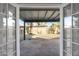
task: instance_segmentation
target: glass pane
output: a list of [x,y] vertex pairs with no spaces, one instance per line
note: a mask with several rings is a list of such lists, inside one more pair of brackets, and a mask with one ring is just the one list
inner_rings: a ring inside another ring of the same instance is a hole
[[2,48],[2,56],[6,56],[7,54],[7,48],[5,44]]
[[2,24],[3,26],[2,16],[1,14],[0,17],[0,45],[2,45],[2,31],[3,27]]
[[13,43],[11,43],[7,45],[7,53],[8,51],[7,55],[11,55],[9,54],[13,53]]
[[2,44],[2,30],[0,30],[0,47]]
[[0,14],[2,11],[2,3],[0,3]]
[[73,4],[72,12],[73,14],[79,12],[79,3],[73,3],[72,6]]
[[[71,11],[71,4],[70,4],[65,7],[64,8],[64,33],[63,31],[64,38],[63,45],[63,49],[66,51],[64,55],[67,55],[65,56],[70,55],[71,55],[71,32],[72,24]],[[64,51],[63,52],[64,54]]]
[[2,54],[2,30],[0,30],[0,57]]
[[[63,40],[63,49],[66,50],[66,41]],[[64,52],[64,51],[63,50],[63,52]]]
[[6,48],[6,42],[7,44],[6,39],[6,16],[2,15],[3,24],[2,37],[2,44],[5,46],[2,46],[2,55],[5,56],[7,55],[6,50],[7,46]]
[[3,29],[3,24],[2,15],[0,15],[0,30]]
[[6,16],[1,17],[3,18],[3,36],[2,41],[3,39],[3,44],[6,44]]
[[6,14],[7,14],[7,4],[5,3],[0,3],[0,12]]
[[[3,57],[5,54],[6,56],[6,21],[6,16],[2,15],[0,15],[0,46],[1,46],[3,47],[1,47],[2,51],[1,49]],[[5,46],[2,46],[3,45],[5,45]]]
[[6,31],[8,31],[7,35],[8,33],[8,38],[7,43],[8,43],[7,47],[8,51],[8,55],[14,55],[12,54],[15,50],[16,51],[14,46],[17,45],[15,43],[16,37],[15,39],[16,34],[15,31],[16,33],[15,28],[15,7],[14,7],[9,4],[8,6],[9,10],[8,12],[9,16],[7,20],[8,20],[7,24],[8,22],[8,30]]
[[16,41],[15,40],[15,30],[10,30],[9,28],[8,33],[8,42]]
[[79,45],[73,44],[72,45],[72,55],[75,56],[79,56]]
[[79,14],[75,15],[73,17],[73,28],[79,28]]
[[64,31],[64,39],[71,39],[71,29],[67,28],[65,28]]
[[16,54],[14,52],[16,51],[15,46],[15,40],[13,43],[12,41],[9,45],[8,43],[7,50],[8,54],[6,55],[10,56]]
[[71,16],[71,4],[67,5],[64,9],[64,16],[67,17]]
[[68,5],[68,6],[64,8],[64,39],[70,39],[71,37],[71,29],[72,25],[71,12],[71,5]]
[[7,5],[8,4],[4,3],[2,5],[2,13],[7,14]]
[[64,50],[69,54],[71,54],[71,49],[70,51],[71,47],[70,48],[71,43],[70,40],[66,40],[68,41],[63,41],[64,44],[63,45]]
[[72,41],[78,43],[79,43],[79,29],[73,29],[72,32]]
[[71,56],[71,54],[69,54],[64,51],[63,54],[65,56]]
[[2,54],[2,47],[0,45],[0,57]]
[[[16,41],[14,41],[13,44],[13,50],[16,51]],[[14,52],[14,54],[15,54],[15,53]]]
[[1,2],[0,4],[0,13],[1,11]]
[[8,12],[9,16],[13,18],[14,20],[16,17],[16,8],[9,4],[8,6],[9,10]]
[[[7,12],[7,4],[3,3],[0,3],[0,13],[1,11],[0,18],[0,55],[5,56],[7,55],[6,50],[7,52],[7,47],[6,42],[7,44],[6,39],[6,22],[7,18],[6,20],[7,16],[6,18],[7,14],[6,16]],[[4,14],[5,14],[5,15],[4,16]]]

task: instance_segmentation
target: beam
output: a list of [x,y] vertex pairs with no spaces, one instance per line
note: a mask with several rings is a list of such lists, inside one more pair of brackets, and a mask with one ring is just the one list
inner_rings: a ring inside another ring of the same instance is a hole
[[56,19],[60,14],[59,12],[56,17],[53,18]]
[[38,17],[37,17],[39,20],[39,10],[38,13]]
[[44,20],[46,16],[48,12],[48,11],[46,11],[44,17],[43,16]]
[[59,9],[57,8],[51,9],[53,8],[21,8],[20,11],[59,11]]
[[51,12],[53,13],[47,18],[49,19],[53,16],[56,11]]
[[48,20],[49,19],[44,20],[43,18],[43,20],[39,19],[40,20],[37,19],[33,20],[25,19],[24,22],[59,22],[61,20],[59,19],[50,19]]

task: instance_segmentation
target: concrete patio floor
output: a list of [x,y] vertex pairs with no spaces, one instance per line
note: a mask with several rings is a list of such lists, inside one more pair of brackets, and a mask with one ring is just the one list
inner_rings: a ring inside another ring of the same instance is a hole
[[32,40],[25,39],[27,40],[22,40],[21,43],[20,47],[21,46],[20,50],[21,49],[20,53],[21,51],[21,56],[59,56],[59,39],[46,39],[37,37],[35,38],[30,39]]

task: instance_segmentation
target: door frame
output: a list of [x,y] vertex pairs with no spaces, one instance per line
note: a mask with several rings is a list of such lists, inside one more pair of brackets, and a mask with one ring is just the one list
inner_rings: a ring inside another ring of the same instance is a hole
[[10,4],[15,7],[16,7],[16,56],[20,56],[20,33],[19,20],[19,5],[15,3],[8,3]]
[[63,38],[64,40],[63,35],[64,23],[64,18],[63,14],[64,16],[63,11],[64,13],[63,8],[65,7],[70,3],[65,3],[61,5],[60,10],[60,56],[63,56]]
[[[16,46],[17,54],[15,55],[20,56],[20,29],[19,24],[20,14],[19,16],[20,12],[20,7],[27,7],[25,8],[29,7],[29,3],[28,5],[27,3],[27,6],[20,6],[14,3],[9,3],[12,5],[16,7],[16,16],[17,14],[16,19]],[[65,3],[60,6],[51,6],[51,8],[59,8],[60,10],[60,41],[58,42],[60,42],[59,46],[60,44],[60,56],[63,56],[63,8],[69,4],[70,3]],[[30,6],[30,7],[34,8],[32,7],[37,7],[35,6]],[[40,4],[41,4],[41,3],[40,2]],[[52,4],[51,3],[51,5],[52,5]],[[44,6],[43,5],[43,7],[44,7]],[[46,7],[46,6],[45,5],[45,7]],[[50,6],[49,5],[49,7],[50,7]]]

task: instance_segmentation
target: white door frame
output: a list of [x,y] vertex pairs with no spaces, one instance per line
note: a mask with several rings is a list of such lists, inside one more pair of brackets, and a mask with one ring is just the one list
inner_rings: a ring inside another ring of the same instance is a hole
[[63,9],[64,8],[60,7],[60,56],[63,56]]
[[17,38],[16,36],[17,44],[16,46],[17,50],[17,56],[20,56],[20,32],[19,19],[19,6],[17,6],[16,11],[16,16],[17,14],[16,19],[16,32]]
[[19,6],[15,3],[9,3],[13,6],[16,7],[16,56],[20,56],[20,33],[19,20]]
[[61,5],[60,10],[60,56],[63,56],[63,23],[64,25],[63,21],[64,17],[63,19],[63,11],[64,13],[63,8],[69,4],[70,3],[65,3]]
[[[19,8],[21,7],[24,8],[29,8],[27,7],[34,8],[59,8],[60,10],[60,20],[61,18],[60,23],[60,27],[61,25],[60,32],[61,32],[60,35],[60,42],[59,40],[60,46],[60,51],[59,52],[61,57],[63,54],[63,30],[62,26],[64,25],[62,25],[63,23],[62,19],[63,21],[63,12],[62,14],[63,8],[62,7],[58,5],[59,6],[56,5],[52,6],[50,6],[54,4],[45,4],[49,6],[38,6],[35,4],[28,4],[26,5],[20,5]],[[39,5],[41,5],[40,3]],[[60,7],[61,7],[61,8],[60,9]],[[20,45],[20,44],[19,43],[19,45]],[[19,50],[20,50],[20,49],[19,48]]]
[[[23,5],[23,6],[15,4],[14,2],[14,4],[12,3],[10,4],[16,7],[16,16],[17,14],[16,19],[16,48],[17,52],[16,55],[19,56],[20,56],[20,30],[19,23],[19,19],[20,15],[19,17],[20,12],[19,9],[21,7],[25,7],[23,8],[27,7],[25,8],[29,7],[29,5],[29,4],[26,6]],[[60,10],[60,56],[63,56],[63,7],[67,6],[69,4],[62,4],[60,7],[59,6],[51,6],[51,8],[57,8],[59,7]],[[30,6],[30,7],[34,8],[32,7],[37,7],[35,6]],[[45,6],[40,6],[43,7],[47,7]],[[50,7],[50,6],[49,5],[49,7]]]

